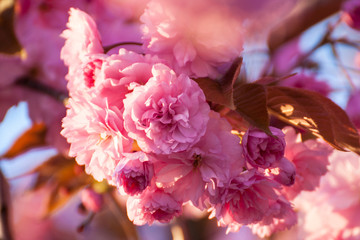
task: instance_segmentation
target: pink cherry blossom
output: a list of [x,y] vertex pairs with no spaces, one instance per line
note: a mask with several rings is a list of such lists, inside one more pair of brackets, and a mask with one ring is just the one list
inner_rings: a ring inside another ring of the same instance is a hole
[[[329,172],[321,181],[320,190],[323,196],[331,205],[334,212],[338,213],[348,220],[347,227],[350,228],[358,227],[360,223],[358,216],[360,213],[360,197],[358,193],[359,191],[359,177],[358,172],[360,168],[360,157],[354,153],[350,153],[335,151],[330,156],[330,163]],[[360,238],[360,231],[358,236]]]
[[96,23],[94,21],[89,15],[79,9],[71,8],[69,12],[70,16],[67,25],[68,29],[64,30],[61,36],[66,39],[65,44],[61,51],[61,58],[64,62],[69,68],[69,78],[76,71],[77,67],[82,63],[89,54],[96,54],[103,53],[103,48],[101,42],[101,38],[97,29]]
[[274,53],[271,60],[274,66],[274,71],[280,76],[285,76],[291,72],[293,68],[296,64],[299,59],[303,54],[301,49],[300,46],[300,39],[301,38],[297,37],[280,46]]
[[273,166],[279,161],[283,158],[284,154],[285,145],[284,135],[282,131],[274,127],[270,127],[271,132],[275,137],[270,136],[261,130],[253,128],[248,130],[245,134],[242,139],[242,143],[244,155],[246,159],[252,166],[257,167],[268,168]]
[[94,212],[99,212],[103,206],[104,202],[103,196],[100,194],[96,192],[91,188],[86,188],[81,191],[81,200],[86,209],[91,211]]
[[185,150],[198,142],[200,138],[204,135],[209,117],[209,107],[206,101],[204,94],[196,82],[184,75],[177,76],[173,71],[163,64],[155,64],[152,68],[152,76],[145,85],[136,86],[132,92],[128,94],[124,100],[124,127],[128,132],[129,136],[136,140],[140,148],[145,152],[166,153],[177,152]]
[[357,128],[360,129],[360,91],[355,91],[357,92],[352,93],[349,99],[346,107],[346,111],[350,119]]
[[206,0],[194,1],[187,0],[183,1],[152,0],[143,14],[140,19],[144,24],[143,29],[146,51],[150,53],[155,54],[166,60],[175,71],[185,73],[192,77],[207,77],[216,78],[228,68],[232,61],[241,54],[242,50],[243,36],[241,23],[229,9],[226,5],[219,2],[213,2],[210,4]]
[[345,1],[343,5],[343,10],[344,12],[342,18],[344,22],[345,22],[351,27],[355,29],[360,30],[360,1],[358,0],[347,0],[349,1]]
[[321,178],[320,185],[316,191],[308,192],[304,192],[297,197],[294,201],[299,217],[299,223],[292,239],[312,239],[316,240],[327,239],[359,239],[360,235],[360,220],[359,222],[360,206],[359,188],[358,185],[359,181],[360,157],[354,153],[344,152],[335,150],[329,157],[330,164],[328,173]]
[[283,198],[279,198],[278,200],[270,205],[269,209],[265,215],[264,219],[259,223],[251,225],[253,232],[262,238],[271,236],[274,232],[282,231],[290,228],[297,223],[297,216],[291,205],[287,200]]
[[167,223],[173,218],[180,215],[182,211],[182,202],[179,202],[173,198],[170,194],[166,193],[161,189],[147,189],[141,194],[137,196],[130,197],[127,201],[127,212],[129,219],[137,225],[142,225],[147,224],[151,225],[154,221],[158,221],[162,223]]
[[[206,184],[210,182],[211,180],[222,183],[227,181],[232,171],[237,172],[241,172],[245,164],[242,155],[242,150],[240,145],[238,136],[231,134],[231,127],[227,121],[220,117],[218,113],[211,112],[205,135],[201,138],[199,142],[188,150],[183,152],[162,156],[158,156],[156,164],[154,164],[156,173],[156,183],[166,189],[166,191],[171,192],[178,199],[185,202],[190,200],[196,207],[203,208],[203,202],[205,199]],[[235,167],[236,165],[236,169],[231,169]]]
[[326,143],[320,142],[320,140],[308,140],[302,143],[300,134],[296,134],[294,129],[290,127],[283,128],[285,134],[285,138],[287,146],[285,150],[285,157],[289,160],[295,165],[296,169],[295,183],[290,187],[283,188],[288,198],[291,199],[295,198],[301,191],[312,191],[319,186],[320,179],[327,171],[327,166],[329,163],[328,159],[331,149]]
[[243,172],[236,176],[233,176],[228,182],[223,185],[209,184],[210,201],[213,206],[210,217],[216,217],[220,226],[228,226],[228,231],[238,231],[241,226],[262,221],[265,217],[273,203],[277,201],[278,197],[277,193],[275,191],[279,186],[277,183],[267,178],[255,169],[251,169]]
[[66,117],[63,120],[63,129],[61,133],[71,145],[69,155],[76,158],[78,164],[85,165],[85,169],[87,173],[92,175],[96,180],[100,181],[105,178],[111,181],[115,168],[118,163],[122,152],[130,152],[132,145],[132,140],[127,138],[123,129],[122,118],[118,117],[122,115],[116,107],[110,107],[102,105],[104,103],[96,104],[95,100],[91,101],[84,96],[78,96],[77,99],[70,98]]
[[122,194],[135,195],[140,193],[149,186],[154,173],[153,165],[149,158],[150,156],[140,151],[133,153],[124,153],[117,166],[114,175],[115,180],[113,180],[118,188]]
[[295,180],[296,172],[296,168],[294,164],[290,161],[284,157],[274,165],[274,168],[267,169],[268,174],[274,178],[274,180],[281,184],[286,186],[290,186],[294,184]]

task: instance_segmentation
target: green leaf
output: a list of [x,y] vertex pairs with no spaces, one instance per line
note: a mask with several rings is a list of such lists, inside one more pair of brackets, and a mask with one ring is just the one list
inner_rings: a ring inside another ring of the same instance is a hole
[[234,96],[234,104],[236,108],[236,112],[237,112],[247,121],[254,126],[258,128],[271,135],[271,131],[269,129],[269,117],[267,109],[267,98],[266,89],[264,85],[253,83],[247,84],[242,84],[235,87],[233,92]]
[[17,1],[13,0],[1,0],[0,3],[0,53],[11,54],[20,54],[22,49],[22,47],[19,42],[16,36],[14,28],[15,3]]
[[342,109],[329,99],[315,92],[302,89],[274,86],[269,86],[267,89],[267,106],[271,114],[272,114],[288,123],[309,131],[316,136],[321,137],[336,149],[344,151],[347,149],[360,155],[360,148],[359,135],[346,113]]

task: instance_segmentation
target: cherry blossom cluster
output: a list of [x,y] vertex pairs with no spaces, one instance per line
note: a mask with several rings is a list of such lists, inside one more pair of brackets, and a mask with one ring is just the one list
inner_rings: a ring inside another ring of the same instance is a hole
[[69,155],[76,158],[77,163],[85,166],[85,171],[99,181],[106,180],[117,188],[120,194],[127,196],[127,210],[129,218],[137,225],[151,224],[155,221],[165,223],[180,215],[185,203],[210,212],[210,217],[216,217],[219,226],[228,227],[228,231],[237,231],[244,225],[248,225],[261,236],[269,235],[274,231],[288,228],[295,224],[297,217],[290,200],[303,190],[313,191],[319,183],[320,176],[325,175],[330,151],[325,144],[314,140],[302,141],[293,128],[280,129],[270,126],[271,136],[251,126],[244,134],[234,132],[229,122],[210,107],[203,91],[194,79],[202,77],[217,79],[226,72],[233,60],[241,54],[243,42],[243,26],[229,5],[216,1],[209,7],[208,1],[174,1],[156,0],[149,3],[140,19],[142,23],[143,47],[141,53],[120,48],[117,53],[107,54],[95,22],[89,15],[72,7],[66,30],[61,34],[66,40],[60,56],[68,67],[67,75],[69,96],[66,116],[63,120],[62,134],[71,145]]

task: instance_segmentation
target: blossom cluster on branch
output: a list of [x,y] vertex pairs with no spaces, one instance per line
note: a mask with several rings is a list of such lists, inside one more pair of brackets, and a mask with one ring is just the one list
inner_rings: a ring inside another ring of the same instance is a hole
[[[268,236],[274,231],[291,227],[296,221],[296,215],[290,201],[302,190],[313,190],[319,183],[319,178],[326,173],[327,157],[330,151],[323,147],[324,143],[309,140],[309,144],[294,140],[296,133],[291,129],[283,130],[270,126],[270,134],[253,127],[242,133],[234,132],[227,119],[212,109],[203,91],[194,79],[207,76],[209,81],[216,81],[229,70],[231,64],[242,51],[241,31],[226,19],[216,20],[218,12],[211,8],[201,14],[199,20],[193,23],[200,25],[195,34],[188,33],[184,27],[203,2],[189,3],[185,8],[184,22],[179,20],[177,2],[168,1],[165,5],[153,0],[142,15],[144,39],[143,54],[121,48],[116,53],[108,54],[103,50],[101,37],[92,18],[80,10],[72,8],[66,30],[62,34],[66,41],[60,55],[69,69],[67,77],[69,96],[67,115],[63,120],[63,134],[71,145],[69,154],[80,164],[85,166],[85,171],[99,181],[106,179],[111,185],[115,185],[121,194],[128,195],[127,210],[129,218],[137,225],[151,224],[155,221],[166,222],[181,214],[183,205],[190,204],[202,210],[207,209],[218,221],[219,226],[227,226],[229,231],[238,231],[242,225],[250,225],[259,235]],[[217,22],[210,30],[201,25],[203,20],[208,24],[208,17]],[[223,38],[227,27],[231,28],[228,35]],[[285,150],[288,143],[290,150]]]
[[[32,170],[24,170],[33,181],[27,188],[31,194],[19,201],[12,181],[24,175],[13,176],[6,171],[6,164],[0,166],[1,237],[15,239],[49,238],[63,226],[51,222],[67,210],[73,218],[67,230],[75,239],[96,233],[88,239],[114,235],[114,239],[137,239],[143,230],[164,226],[171,229],[174,238],[180,227],[185,240],[196,232],[197,238],[214,239],[222,232],[241,238],[302,239],[358,239],[360,235],[357,216],[360,212],[356,171],[360,165],[360,106],[360,86],[356,79],[359,73],[360,60],[360,0],[287,0],[136,0],[62,0],[10,0],[0,3],[0,124],[11,106],[25,101],[32,125],[0,157],[0,161],[20,161],[22,157],[51,150],[55,154]],[[340,78],[349,82],[337,87],[333,82],[338,76],[325,76],[330,64],[316,55],[328,51]],[[28,206],[31,195],[42,204],[35,215]],[[307,29],[312,26],[325,29],[312,35],[315,44],[310,43]],[[345,90],[348,100],[336,96]],[[11,209],[12,198],[21,205]],[[189,221],[203,224],[198,230]],[[343,55],[346,48],[358,51]],[[211,224],[217,224],[220,228],[213,228]],[[146,224],[155,226],[137,227]],[[75,203],[75,209],[68,210]]]

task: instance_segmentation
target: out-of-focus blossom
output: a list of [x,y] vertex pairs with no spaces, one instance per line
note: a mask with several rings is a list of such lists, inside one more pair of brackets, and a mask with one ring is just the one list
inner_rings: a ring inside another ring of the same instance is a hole
[[298,60],[302,55],[302,53],[300,47],[300,40],[299,38],[295,38],[279,47],[274,53],[272,57],[272,61],[274,69],[274,70],[278,75],[282,76],[291,73],[290,71],[291,71],[296,64]]
[[351,120],[355,126],[356,128],[360,129],[360,91],[355,91],[357,92],[352,93],[349,99],[346,107],[346,111]]
[[139,151],[134,153],[124,153],[122,158],[121,158],[117,167],[116,168],[114,176],[115,180],[113,180],[116,184],[117,187],[122,194],[135,195],[140,193],[146,189],[150,184],[152,178],[154,174],[153,166],[149,156],[143,152]]
[[292,87],[309,90],[314,91],[321,94],[321,95],[326,96],[332,91],[331,87],[324,81],[319,81],[314,74],[312,74],[301,72],[280,82],[280,86]]
[[360,1],[358,0],[348,0],[344,2],[343,7],[343,14],[342,18],[344,22],[345,22],[351,27],[357,30],[360,30]]
[[136,86],[131,94],[130,92],[124,100],[124,124],[129,136],[136,140],[140,148],[146,152],[163,153],[168,154],[185,150],[198,142],[200,138],[204,135],[209,117],[209,107],[206,101],[204,94],[196,82],[183,75],[177,76],[173,71],[163,64],[155,64],[152,69],[152,76],[145,85]]
[[313,191],[319,184],[321,176],[325,175],[327,171],[327,167],[329,163],[328,158],[331,152],[331,148],[325,143],[321,142],[318,140],[308,140],[302,143],[300,134],[296,134],[295,130],[291,127],[287,127],[283,129],[285,134],[285,138],[287,146],[285,150],[285,157],[289,160],[295,165],[296,169],[295,183],[290,187],[285,187],[284,190],[288,198],[291,199],[295,198],[301,191]]
[[259,223],[251,225],[253,232],[262,238],[271,236],[273,233],[287,229],[291,228],[293,226],[297,223],[297,216],[295,212],[292,208],[290,203],[284,199],[280,198],[277,201],[271,204],[267,213],[263,220]]
[[285,145],[284,134],[281,130],[274,127],[269,127],[274,137],[268,135],[260,129],[249,129],[242,138],[242,142],[243,150],[245,158],[252,166],[257,167],[267,168],[275,166],[275,164],[283,158],[284,154]]
[[[212,180],[223,183],[229,178],[232,170],[237,173],[241,171],[244,164],[241,148],[238,137],[230,133],[231,127],[225,119],[220,118],[219,113],[211,112],[209,122],[207,126],[207,130],[205,134],[196,145],[184,152],[169,154],[171,155],[158,156],[155,166],[156,174],[156,182],[161,184],[161,186],[167,188],[166,191],[172,192],[174,196],[183,201],[191,201],[196,207],[203,208],[204,195],[206,188],[204,186]],[[236,164],[236,169],[231,169],[231,167]]]
[[140,19],[144,24],[143,29],[146,51],[150,53],[155,54],[166,60],[175,71],[185,73],[192,77],[204,77],[208,76],[212,78],[218,78],[220,73],[224,73],[234,59],[242,53],[243,34],[241,23],[225,4],[217,2],[209,2],[204,0],[196,1],[185,0],[181,1],[152,0],[143,14]]
[[180,215],[182,211],[182,202],[179,202],[176,200],[169,194],[160,189],[147,189],[141,194],[137,196],[130,197],[127,201],[127,213],[130,220],[134,222],[134,224],[141,225],[147,224],[151,225],[154,221],[158,221],[162,223],[166,223],[175,217]]
[[[312,239],[316,240],[327,239],[336,240],[334,239],[354,240],[360,238],[360,222],[358,217],[360,213],[359,179],[360,159],[355,153],[343,152],[335,150],[329,157],[330,164],[328,173],[321,178],[320,185],[316,191],[308,192],[304,192],[295,199],[294,202],[299,218],[299,224],[293,229],[287,232],[274,235],[274,239],[289,239],[289,235],[291,239]],[[281,237],[286,235],[287,238]]]
[[99,212],[103,206],[104,202],[103,196],[100,194],[96,192],[91,188],[86,188],[82,190],[81,195],[81,200],[86,209],[91,211],[94,212]]

